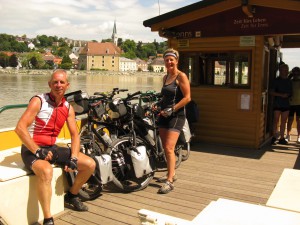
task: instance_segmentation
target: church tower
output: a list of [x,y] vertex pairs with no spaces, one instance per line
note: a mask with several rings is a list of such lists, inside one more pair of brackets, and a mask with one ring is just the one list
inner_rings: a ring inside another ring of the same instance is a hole
[[116,21],[114,21],[114,24],[112,36],[112,41],[117,47],[118,41],[117,32],[116,25]]

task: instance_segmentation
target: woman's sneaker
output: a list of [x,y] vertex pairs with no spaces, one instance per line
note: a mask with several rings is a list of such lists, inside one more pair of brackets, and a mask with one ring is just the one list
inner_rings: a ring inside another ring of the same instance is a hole
[[[157,182],[162,183],[166,182],[167,180],[167,174],[165,175],[164,176],[157,179]],[[175,182],[178,178],[176,174],[173,176],[173,182]]]
[[277,139],[277,138],[273,136],[271,140],[271,145],[275,144],[275,143]]
[[283,138],[281,139],[279,139],[278,144],[287,145],[289,143]]
[[167,180],[163,186],[161,186],[161,187],[158,191],[159,194],[166,194],[173,190],[174,188],[173,182],[168,181]]

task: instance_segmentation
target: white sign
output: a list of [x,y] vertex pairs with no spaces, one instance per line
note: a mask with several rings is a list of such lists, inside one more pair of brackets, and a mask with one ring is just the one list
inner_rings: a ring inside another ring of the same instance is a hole
[[241,94],[241,104],[240,106],[242,110],[249,110],[250,108],[250,94]]
[[241,36],[240,39],[240,46],[255,46],[255,36]]

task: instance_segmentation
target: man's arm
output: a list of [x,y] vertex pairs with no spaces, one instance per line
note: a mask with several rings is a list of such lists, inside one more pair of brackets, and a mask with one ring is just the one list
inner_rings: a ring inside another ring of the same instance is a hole
[[35,153],[38,148],[39,150],[39,147],[33,140],[30,135],[28,131],[28,127],[31,125],[39,111],[41,106],[41,100],[37,97],[33,97],[29,103],[28,107],[27,108],[21,117],[16,126],[15,131],[18,136],[24,145],[33,153]]

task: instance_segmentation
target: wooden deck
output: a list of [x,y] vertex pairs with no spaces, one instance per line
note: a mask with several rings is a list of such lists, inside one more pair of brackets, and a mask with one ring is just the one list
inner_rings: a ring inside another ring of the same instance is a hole
[[[202,144],[193,144],[192,151],[189,159],[181,164],[177,172],[179,178],[175,183],[175,190],[166,195],[160,195],[156,193],[160,185],[153,180],[151,184],[145,190],[129,194],[117,193],[111,190],[104,190],[101,196],[97,199],[92,201],[86,202],[89,208],[89,212],[77,212],[67,209],[60,215],[55,218],[55,225],[76,224],[111,224],[115,225],[122,224],[140,224],[137,212],[142,208],[189,220],[191,220],[212,201],[219,198],[223,198],[258,204],[265,205],[284,168],[293,168],[297,159],[299,151],[299,145],[292,141],[291,144],[286,146],[278,145],[268,146],[263,149],[259,150],[235,148]],[[155,177],[163,176],[163,172],[155,173]]]

